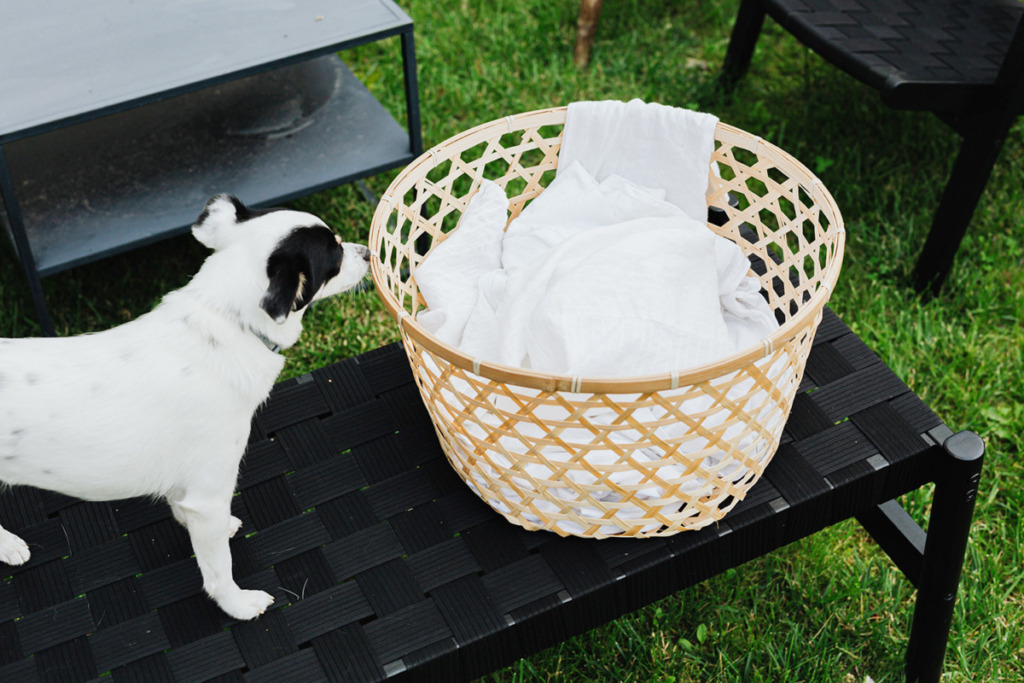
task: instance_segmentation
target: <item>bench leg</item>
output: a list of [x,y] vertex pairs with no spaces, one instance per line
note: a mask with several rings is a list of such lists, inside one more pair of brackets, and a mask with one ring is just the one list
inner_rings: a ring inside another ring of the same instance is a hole
[[860,523],[916,588],[919,584],[926,540],[927,536],[914,519],[894,500],[890,500],[855,516]]
[[746,74],[759,36],[764,22],[765,11],[760,0],[742,0],[733,29],[719,78],[719,85],[724,92],[731,92],[738,81]]
[[906,658],[906,677],[909,682],[938,682],[940,678],[977,493],[984,452],[984,443],[975,433],[964,431],[949,437],[943,445],[945,452],[936,483],[910,636]]
[[1003,128],[1002,122],[985,120],[974,126],[974,130],[966,134],[935,213],[932,225],[912,274],[915,289],[920,293],[935,295],[939,292],[953,264],[955,256],[982,196],[1008,130],[1009,120]]

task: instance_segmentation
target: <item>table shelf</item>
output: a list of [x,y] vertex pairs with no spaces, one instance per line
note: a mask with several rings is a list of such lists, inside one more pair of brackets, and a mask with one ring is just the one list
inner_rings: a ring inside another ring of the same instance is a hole
[[210,196],[228,191],[252,206],[272,205],[408,163],[413,157],[409,135],[386,111],[338,57],[331,55],[11,143],[6,151],[37,270],[45,276],[187,231]]
[[[44,334],[54,333],[40,278],[188,231],[209,196],[228,191],[252,206],[273,205],[407,164],[422,152],[412,20],[391,0],[311,0],[300,5],[262,0],[231,0],[209,4],[140,6],[127,0],[102,0],[86,5],[68,0],[45,0],[11,10],[9,37],[0,43],[0,60],[18,67],[0,71],[0,88],[6,104],[0,111],[0,213],[22,265]],[[391,37],[400,37],[406,108],[403,128],[337,56],[340,51]]]

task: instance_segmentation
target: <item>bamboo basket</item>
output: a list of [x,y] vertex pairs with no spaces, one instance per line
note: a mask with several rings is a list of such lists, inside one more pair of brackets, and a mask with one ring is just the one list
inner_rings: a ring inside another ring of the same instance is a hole
[[374,214],[370,235],[372,277],[388,311],[397,320],[411,368],[448,460],[461,477],[480,497],[509,520],[524,527],[583,537],[655,537],[703,527],[721,519],[753,487],[777,449],[823,310],[840,272],[845,236],[841,215],[830,193],[812,173],[784,151],[737,128],[719,123],[709,176],[708,205],[724,211],[724,225],[707,227],[737,243],[750,256],[781,327],[761,343],[712,364],[645,377],[611,378],[550,375],[470,357],[426,332],[415,317],[426,306],[415,282],[415,270],[432,248],[457,228],[461,214],[485,177],[498,183],[510,198],[510,220],[555,177],[565,107],[519,114],[487,123],[448,139],[413,161],[391,184]]

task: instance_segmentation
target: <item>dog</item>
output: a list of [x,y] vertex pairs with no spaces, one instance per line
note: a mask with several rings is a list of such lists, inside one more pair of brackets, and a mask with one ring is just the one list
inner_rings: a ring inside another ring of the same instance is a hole
[[[233,579],[229,541],[242,523],[230,514],[231,501],[255,410],[266,400],[285,361],[278,351],[295,344],[302,330],[302,318],[310,303],[352,288],[366,276],[370,251],[363,245],[342,242],[319,218],[307,213],[283,209],[249,209],[231,194],[211,198],[192,227],[194,238],[213,251],[187,285],[166,295],[150,313],[103,332],[63,338],[0,339],[0,484],[33,486],[92,501],[147,496],[168,501],[174,518],[187,528],[206,592],[226,614],[241,620],[256,618],[274,601],[267,592],[241,589]],[[29,547],[21,538],[0,527],[0,561],[17,566],[30,560]]]

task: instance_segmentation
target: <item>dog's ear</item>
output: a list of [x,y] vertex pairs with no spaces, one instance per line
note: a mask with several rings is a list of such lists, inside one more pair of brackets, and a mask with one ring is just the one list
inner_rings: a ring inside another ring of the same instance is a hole
[[288,316],[295,308],[304,284],[303,266],[295,260],[282,258],[275,253],[268,261],[267,272],[269,280],[269,286],[260,302],[260,307],[278,324],[284,323]]
[[342,247],[332,232],[323,226],[312,226],[295,229],[279,243],[268,259],[267,268],[269,286],[260,303],[261,308],[278,324],[284,323],[290,313],[301,309],[310,303],[324,284],[339,273],[342,257]]
[[240,223],[249,217],[250,211],[235,196],[228,194],[219,194],[210,199],[195,223],[192,227],[192,234],[201,243],[211,249],[216,250],[225,246],[233,240],[240,232],[237,228]]

